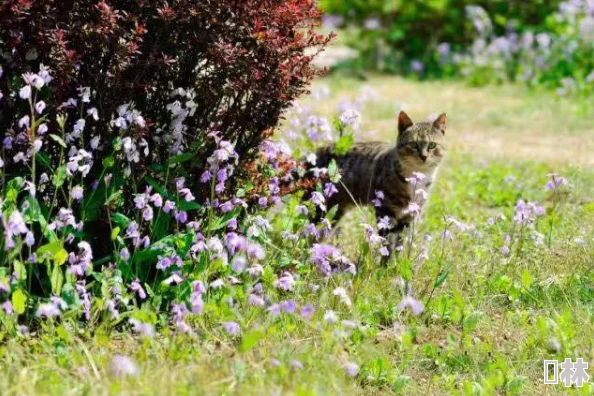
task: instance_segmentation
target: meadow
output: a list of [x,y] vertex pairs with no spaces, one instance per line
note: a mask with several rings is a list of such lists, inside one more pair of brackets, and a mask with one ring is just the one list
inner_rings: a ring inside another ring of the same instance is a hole
[[[356,107],[361,114],[361,125],[354,135],[359,140],[396,140],[396,111],[404,107],[416,122],[444,110],[448,115],[448,156],[407,249],[384,268],[361,223],[376,225],[371,212],[354,210],[319,243],[333,242],[357,268],[355,275],[341,274],[327,278],[312,270],[306,255],[287,240],[283,231],[300,229],[303,219],[293,215],[299,197],[285,196],[281,205],[260,214],[271,224],[262,241],[267,253],[262,283],[271,288],[287,268],[296,276],[291,288],[277,292],[280,306],[267,302],[266,307],[246,303],[247,292],[229,286],[230,292],[210,295],[201,316],[192,322],[197,331],[187,335],[166,326],[151,336],[140,336],[99,323],[94,326],[79,326],[71,322],[47,321],[38,332],[9,337],[4,333],[0,345],[0,394],[39,394],[296,394],[468,394],[563,394],[570,391],[562,385],[543,385],[543,359],[581,358],[594,364],[594,170],[594,109],[588,101],[507,85],[476,89],[457,82],[421,82],[377,75],[364,82],[339,75],[316,81],[312,95],[300,100],[297,108],[290,110],[277,136],[285,139],[298,156],[307,152],[307,125],[311,115],[334,119],[345,106]],[[221,307],[229,295],[238,307],[240,330],[214,325],[230,314]],[[414,304],[405,299],[404,288],[413,289]],[[587,384],[576,393],[593,394],[594,386]]]

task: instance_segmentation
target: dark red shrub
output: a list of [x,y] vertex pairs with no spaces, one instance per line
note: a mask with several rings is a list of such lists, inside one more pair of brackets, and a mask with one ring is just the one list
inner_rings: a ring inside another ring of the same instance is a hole
[[[112,117],[119,105],[132,101],[148,122],[145,134],[153,133],[151,125],[165,126],[170,120],[166,106],[171,101],[170,91],[179,87],[195,89],[197,109],[195,116],[186,120],[186,146],[200,141],[206,144],[192,146],[192,151],[201,156],[209,150],[205,137],[207,130],[218,130],[222,138],[238,143],[235,148],[243,159],[247,158],[263,137],[264,131],[275,126],[284,109],[304,91],[316,73],[306,49],[321,50],[330,39],[314,31],[319,15],[316,0],[103,0],[2,0],[0,4],[0,61],[5,75],[13,76],[32,70],[37,71],[40,63],[50,67],[53,77],[52,103],[60,103],[75,95],[78,87],[89,87],[96,93],[93,102],[103,119]],[[0,131],[9,131],[16,121],[16,111],[8,102],[4,104],[0,118]],[[102,122],[94,129],[109,141],[108,122]],[[0,91],[9,92],[9,78],[0,79]],[[200,175],[199,164],[194,174]]]

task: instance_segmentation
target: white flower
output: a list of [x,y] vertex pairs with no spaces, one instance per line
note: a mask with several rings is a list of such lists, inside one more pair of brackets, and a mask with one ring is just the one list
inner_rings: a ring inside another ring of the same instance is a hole
[[40,114],[44,111],[46,107],[46,103],[44,101],[40,101],[35,104],[35,108],[38,114]]
[[30,85],[26,85],[19,90],[19,97],[24,100],[28,100],[30,98],[31,94],[31,87]]
[[91,116],[95,121],[99,120],[98,111],[95,107],[94,107],[87,110],[87,115]]

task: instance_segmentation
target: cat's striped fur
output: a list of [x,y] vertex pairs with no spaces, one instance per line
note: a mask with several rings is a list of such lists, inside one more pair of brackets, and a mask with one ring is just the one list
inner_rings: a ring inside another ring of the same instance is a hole
[[413,189],[406,179],[411,177],[414,172],[425,174],[425,178],[416,188],[420,188],[428,192],[445,152],[445,129],[446,117],[443,113],[433,122],[423,122],[414,124],[405,112],[400,112],[398,119],[398,138],[395,146],[385,142],[364,142],[356,143],[347,154],[339,156],[334,154],[332,146],[325,147],[317,151],[316,167],[320,168],[327,167],[333,158],[341,172],[341,181],[337,186],[339,192],[331,197],[326,204],[328,208],[338,204],[337,221],[352,205],[370,205],[377,191],[383,192],[384,196],[380,206],[375,207],[377,219],[387,216],[391,219],[392,228],[380,232],[389,239],[391,251],[400,243],[400,234],[412,219],[411,214],[405,211],[413,198]]

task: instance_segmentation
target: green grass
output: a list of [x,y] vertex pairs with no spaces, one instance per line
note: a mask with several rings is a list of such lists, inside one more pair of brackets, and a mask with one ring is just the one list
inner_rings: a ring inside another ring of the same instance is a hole
[[[310,322],[284,316],[278,321],[252,307],[245,319],[250,329],[237,341],[224,336],[216,329],[203,329],[197,337],[178,336],[166,331],[149,340],[97,329],[52,327],[35,336],[6,339],[0,344],[0,394],[42,394],[388,394],[562,394],[569,390],[560,385],[553,387],[542,385],[542,359],[582,358],[594,365],[594,173],[589,167],[593,145],[591,112],[580,103],[538,95],[513,87],[474,89],[451,83],[418,83],[380,77],[368,82],[381,92],[380,102],[367,106],[363,131],[376,130],[375,134],[363,133],[360,138],[393,139],[394,115],[401,102],[406,102],[414,119],[442,110],[449,112],[448,131],[452,144],[420,226],[416,252],[420,251],[424,234],[430,232],[429,259],[421,264],[403,259],[385,268],[370,265],[358,211],[346,217],[332,237],[361,268],[349,289],[353,307],[347,307],[332,294],[336,281],[349,288],[341,277],[316,292],[307,287],[308,279],[302,279],[295,295],[296,301],[313,303],[317,308]],[[529,236],[533,231],[514,228],[511,221],[517,199],[542,202],[549,210],[534,227],[544,237],[544,244],[535,244]],[[417,269],[409,281],[427,307],[419,318],[398,310],[401,277],[410,277],[411,266]],[[558,205],[550,244],[551,195],[543,189],[549,171],[565,175],[572,185]],[[114,354],[131,355],[139,364],[140,374],[119,379],[110,374],[109,364]],[[315,109],[331,115],[338,96],[355,94],[360,82],[332,79],[333,97]],[[453,231],[453,240],[444,243],[441,239],[446,214],[474,226],[470,231]],[[327,309],[335,309],[341,318],[358,322],[357,329],[327,324],[321,319]],[[507,258],[500,253],[506,233],[524,233],[523,242],[514,243]],[[343,365],[355,361],[362,368],[356,379],[346,376]],[[501,214],[507,218],[489,226],[486,220]],[[303,370],[290,367],[294,358],[303,364]],[[594,393],[593,385],[582,388],[582,394]],[[371,222],[372,215],[365,210],[363,218]],[[561,348],[550,347],[555,340]]]

